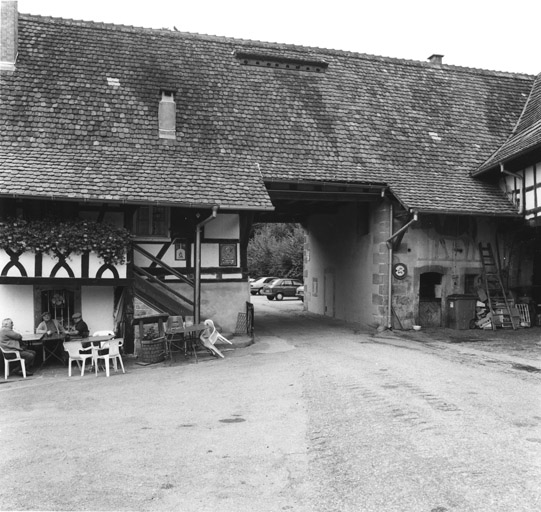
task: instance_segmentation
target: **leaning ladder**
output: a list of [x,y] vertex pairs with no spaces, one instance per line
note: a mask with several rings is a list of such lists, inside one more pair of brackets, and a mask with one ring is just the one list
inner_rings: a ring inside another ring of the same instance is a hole
[[479,242],[479,251],[483,269],[482,273],[484,286],[488,301],[489,309],[492,315],[492,330],[496,329],[495,320],[495,309],[501,309],[505,311],[502,316],[502,327],[512,327],[514,330],[517,329],[510,305],[509,304],[506,291],[502,281],[499,266],[495,259],[491,244],[489,243],[485,246]]

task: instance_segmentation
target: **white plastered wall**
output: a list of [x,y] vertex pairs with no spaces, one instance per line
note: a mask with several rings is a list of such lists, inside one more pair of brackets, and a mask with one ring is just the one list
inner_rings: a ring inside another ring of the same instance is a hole
[[112,287],[106,286],[97,286],[91,287],[87,286],[83,286],[81,290],[81,301],[83,318],[89,327],[90,333],[101,330],[113,330],[114,326],[114,320],[113,316],[114,308],[114,292]]
[[34,332],[34,317],[33,294],[33,285],[0,285],[0,311],[1,319],[10,318],[14,321],[14,330],[21,333],[30,333]]

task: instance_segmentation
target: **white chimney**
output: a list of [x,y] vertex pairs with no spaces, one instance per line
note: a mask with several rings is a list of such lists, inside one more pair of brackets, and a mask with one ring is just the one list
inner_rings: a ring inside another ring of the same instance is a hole
[[16,0],[2,0],[0,8],[0,70],[14,71],[18,50],[18,8]]
[[174,100],[174,92],[171,91],[161,90],[161,100],[159,104],[158,116],[159,118],[159,138],[176,139],[176,104]]

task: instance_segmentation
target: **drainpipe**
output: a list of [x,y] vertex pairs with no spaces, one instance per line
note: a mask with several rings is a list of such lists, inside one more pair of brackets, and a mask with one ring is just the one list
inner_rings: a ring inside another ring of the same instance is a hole
[[388,252],[388,258],[389,256],[388,265],[388,297],[387,320],[387,328],[390,329],[392,328],[392,275],[393,253],[393,248],[392,244],[388,241],[392,239],[393,223],[394,211],[392,202],[390,202],[390,209],[389,213],[390,219],[390,225],[389,232],[392,236],[387,240]]
[[212,220],[216,218],[219,206],[217,205],[212,207],[212,214],[201,222],[196,225],[195,257],[195,275],[194,298],[194,323],[196,324],[200,323],[200,310],[201,288],[201,228]]
[[389,259],[388,263],[389,267],[388,272],[388,300],[387,323],[387,328],[392,329],[392,275],[393,253],[393,247],[391,241],[409,228],[409,226],[418,220],[418,212],[413,212],[413,218],[401,228],[396,233],[392,234],[393,226],[393,206],[391,202],[390,207],[390,230],[391,236],[386,241],[389,251]]

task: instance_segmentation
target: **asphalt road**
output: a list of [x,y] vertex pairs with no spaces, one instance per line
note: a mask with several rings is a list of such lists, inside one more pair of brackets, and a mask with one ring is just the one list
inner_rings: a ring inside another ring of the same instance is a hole
[[0,510],[139,510],[212,511],[334,511],[423,512],[468,511],[513,512],[541,510],[541,440],[540,373],[517,371],[508,366],[440,344],[428,345],[382,333],[364,332],[332,320],[306,316],[298,300],[268,301],[263,297],[254,297],[257,337],[254,346],[225,351],[225,360],[202,356],[199,363],[180,361],[143,367],[128,360],[126,375],[71,377],[54,375],[1,384]]

